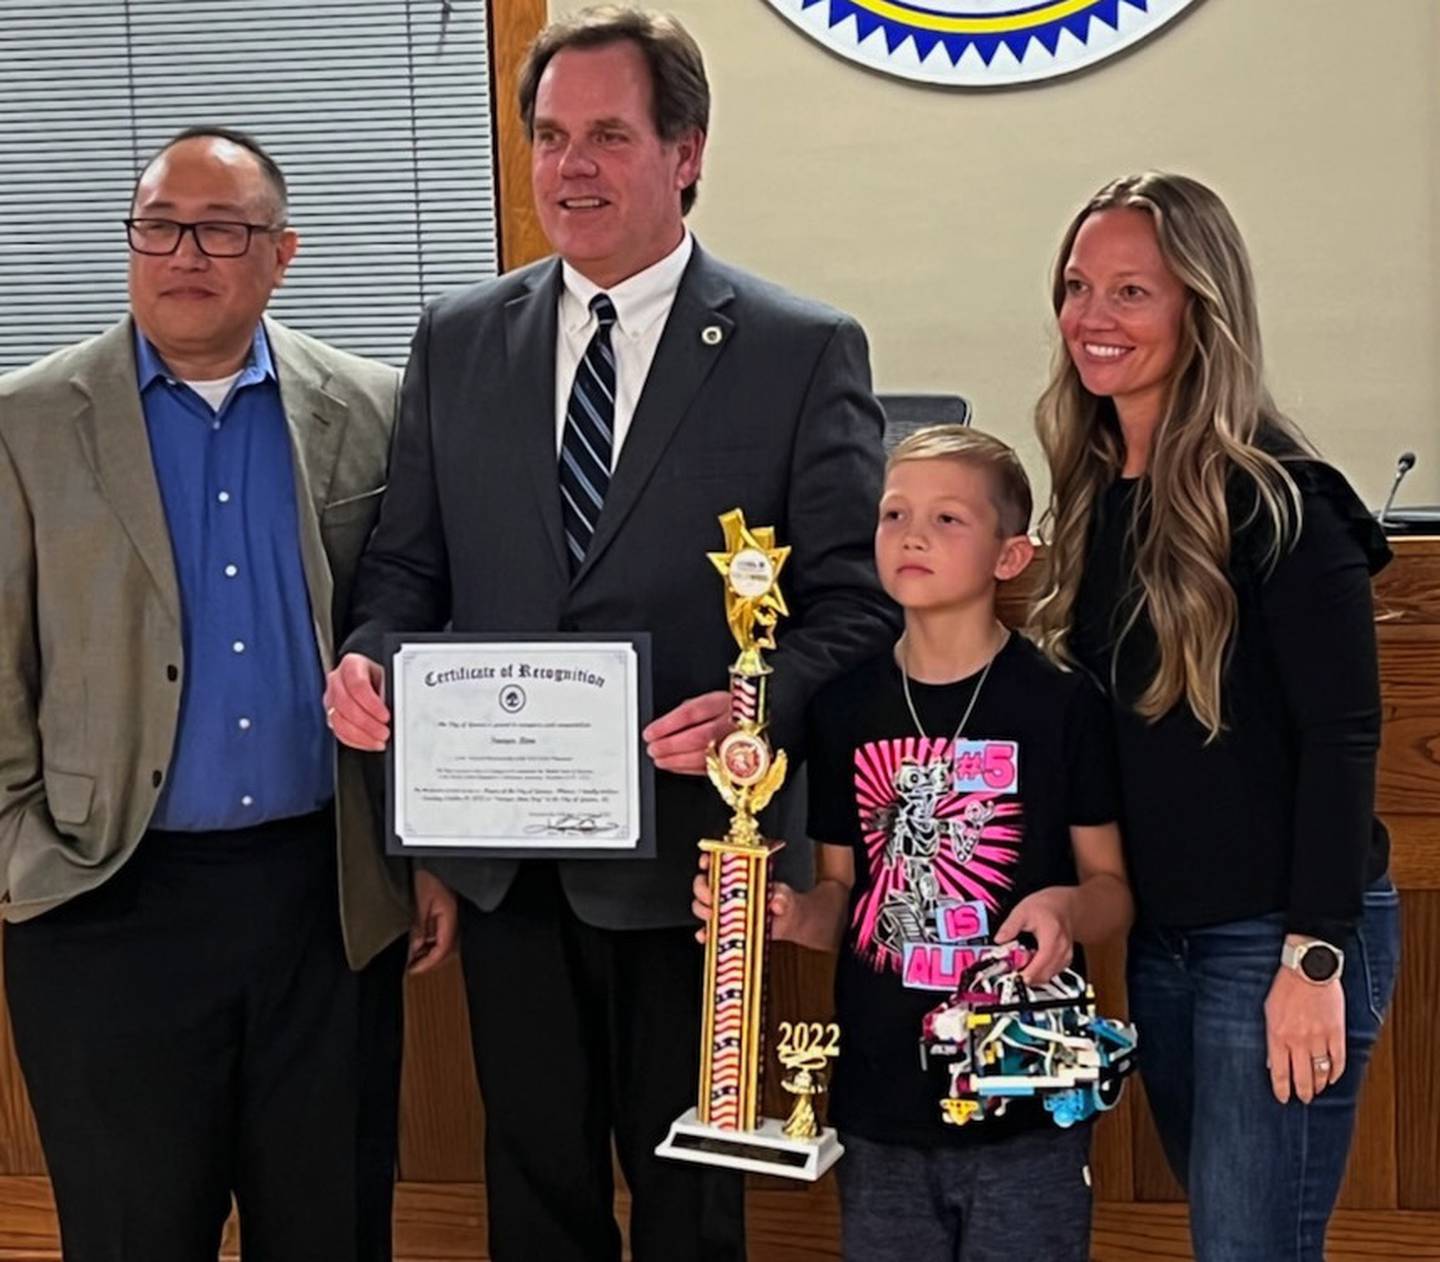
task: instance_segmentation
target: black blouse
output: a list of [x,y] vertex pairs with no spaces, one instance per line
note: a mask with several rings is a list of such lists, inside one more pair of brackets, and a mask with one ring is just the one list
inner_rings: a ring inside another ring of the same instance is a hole
[[1123,799],[1122,825],[1140,916],[1161,927],[1185,929],[1282,911],[1287,930],[1341,942],[1360,915],[1364,887],[1387,870],[1389,838],[1373,812],[1381,711],[1370,579],[1391,557],[1382,532],[1340,473],[1316,460],[1286,461],[1302,495],[1303,517],[1297,540],[1272,568],[1266,567],[1267,518],[1247,519],[1243,492],[1231,496],[1232,546],[1230,577],[1238,598],[1238,617],[1222,679],[1223,730],[1213,742],[1184,702],[1153,722],[1136,715],[1132,706],[1152,677],[1158,655],[1153,629],[1143,611],[1127,634],[1124,621],[1139,601],[1130,530],[1140,479],[1115,481],[1097,505],[1070,637],[1071,652],[1110,695],[1115,713]]

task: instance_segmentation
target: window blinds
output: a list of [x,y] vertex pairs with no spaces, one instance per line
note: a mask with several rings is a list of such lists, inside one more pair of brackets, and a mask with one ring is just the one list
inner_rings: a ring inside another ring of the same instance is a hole
[[137,170],[162,142],[184,126],[209,122],[239,127],[253,134],[276,158],[291,185],[291,221],[301,235],[301,251],[269,309],[278,319],[355,353],[403,364],[420,306],[441,291],[495,274],[498,264],[487,5],[484,0],[241,0],[196,4],[188,0],[0,0],[0,372],[106,328],[126,310],[124,219]]

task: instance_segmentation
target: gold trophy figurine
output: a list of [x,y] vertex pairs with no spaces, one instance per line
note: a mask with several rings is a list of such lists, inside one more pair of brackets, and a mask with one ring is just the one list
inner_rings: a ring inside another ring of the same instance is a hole
[[803,1065],[787,1066],[806,1076],[784,1086],[798,1097],[792,1126],[759,1116],[764,1023],[765,967],[771,858],[784,845],[761,837],[757,817],[784,783],[787,767],[785,751],[773,751],[767,738],[769,668],[762,651],[775,648],[774,632],[780,618],[788,612],[777,580],[790,549],[776,546],[773,527],[748,528],[741,509],[720,516],[727,550],[708,555],[725,580],[726,621],[741,652],[729,671],[733,731],[707,752],[709,779],[733,813],[725,838],[699,842],[709,856],[712,897],[706,945],[700,1079],[697,1105],[676,1121],[657,1153],[684,1160],[812,1180],[830,1167],[842,1152],[833,1130],[816,1128],[811,1098],[823,1091],[824,1053],[816,1064],[807,1044]]
[[782,1022],[778,1056],[781,1064],[790,1071],[780,1085],[786,1092],[796,1097],[792,1112],[783,1127],[784,1134],[793,1138],[816,1139],[820,1134],[813,1103],[814,1097],[826,1092],[826,1071],[830,1060],[838,1054],[839,1026],[834,1024]]

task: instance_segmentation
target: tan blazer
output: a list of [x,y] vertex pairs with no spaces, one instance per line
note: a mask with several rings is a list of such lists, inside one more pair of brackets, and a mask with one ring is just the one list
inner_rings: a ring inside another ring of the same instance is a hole
[[[130,318],[109,331],[0,378],[0,913],[8,920],[28,920],[105,881],[126,862],[148,825],[175,740],[183,668],[179,598],[168,532],[137,387]],[[347,609],[354,568],[377,515],[400,388],[398,370],[349,355],[267,319],[266,325],[292,439],[301,554],[314,617],[315,641],[325,670],[333,667],[336,630]],[[348,958],[359,968],[408,925],[408,885],[403,866],[383,859],[357,755],[340,755],[337,776],[339,894]]]

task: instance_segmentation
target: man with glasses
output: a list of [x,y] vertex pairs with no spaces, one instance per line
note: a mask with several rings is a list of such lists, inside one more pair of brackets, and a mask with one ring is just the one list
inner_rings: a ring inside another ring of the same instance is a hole
[[[0,863],[6,985],[17,1046],[57,1198],[66,1262],[214,1262],[234,1195],[248,1257],[300,1261],[388,1258],[400,1038],[400,986],[410,893],[382,861],[354,754],[337,761],[320,696],[357,560],[377,512],[400,383],[394,369],[346,355],[263,316],[297,249],[282,172],[252,138],[221,128],[197,128],[178,135],[141,172],[126,225],[131,313],[111,330],[0,380]],[[422,969],[442,959],[454,913],[443,893],[427,900],[411,954]]]

